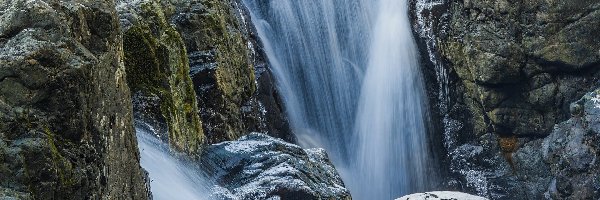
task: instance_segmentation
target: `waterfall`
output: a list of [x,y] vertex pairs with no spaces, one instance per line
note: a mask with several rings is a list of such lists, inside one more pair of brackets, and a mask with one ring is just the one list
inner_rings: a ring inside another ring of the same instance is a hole
[[294,132],[303,147],[322,147],[326,149],[355,199],[390,199],[423,189],[427,185],[426,174],[428,155],[425,120],[426,104],[422,76],[418,66],[418,55],[411,31],[406,0],[279,0],[275,1],[245,0],[266,52]]
[[154,199],[186,199],[203,200],[212,199],[210,196],[210,182],[201,171],[189,163],[175,157],[170,152],[168,145],[155,137],[155,132],[150,126],[146,126],[142,123],[136,123],[136,132],[141,159],[140,164],[149,174],[151,191]]
[[363,82],[355,125],[355,131],[358,138],[355,145],[357,149],[355,175],[358,180],[350,181],[351,188],[355,188],[356,197],[360,199],[366,199],[376,194],[383,199],[392,199],[400,194],[404,194],[424,186],[427,149],[425,145],[427,140],[423,104],[426,100],[423,84],[418,66],[418,54],[412,35],[410,23],[407,16],[408,11],[406,2],[395,0],[380,0],[369,53],[367,71]]

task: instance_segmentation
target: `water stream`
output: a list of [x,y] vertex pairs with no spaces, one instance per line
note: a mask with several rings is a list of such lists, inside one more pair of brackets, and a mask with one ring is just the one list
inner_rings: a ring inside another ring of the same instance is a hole
[[406,0],[280,0],[274,1],[244,0],[251,13],[252,19],[263,42],[293,129],[303,147],[322,147],[327,150],[355,199],[392,199],[408,193],[423,190],[427,185],[428,155],[425,119],[426,107],[422,76],[418,66],[418,54],[411,30]]
[[149,173],[150,181],[150,188],[154,199],[176,199],[205,200],[212,199],[210,196],[210,186],[209,179],[203,175],[201,170],[171,154],[168,145],[155,137],[154,131],[150,126],[136,126],[136,132],[141,159],[140,164]]

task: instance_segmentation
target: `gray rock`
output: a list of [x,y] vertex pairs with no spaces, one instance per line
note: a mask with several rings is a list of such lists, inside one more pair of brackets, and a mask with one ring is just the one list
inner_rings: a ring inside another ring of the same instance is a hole
[[255,131],[262,132],[290,141],[294,139],[283,111],[283,106],[269,71],[265,54],[255,32],[248,13],[240,0],[192,0],[190,1],[161,1],[165,6],[165,14],[181,35],[186,46],[190,63],[191,75],[195,90],[198,95],[198,106],[203,123],[204,132],[209,144],[240,138],[241,134]]
[[553,179],[548,188],[546,195],[556,199],[596,199],[600,198],[600,163],[598,160],[598,152],[600,152],[600,111],[600,89],[587,94],[579,101],[583,107],[583,116],[574,116],[570,119],[555,126],[554,130],[548,137],[543,140],[541,151],[544,160],[550,168]]
[[433,192],[417,193],[404,196],[397,199],[395,200],[449,200],[447,199],[456,200],[486,200],[487,198],[477,196],[468,194],[467,193],[448,191],[435,191]]
[[323,149],[303,149],[296,145],[259,133],[251,133],[235,141],[225,142],[209,146],[200,159],[201,164],[211,177],[215,177],[215,188],[213,188],[216,198],[223,199],[351,199],[349,191],[345,187],[340,177]]

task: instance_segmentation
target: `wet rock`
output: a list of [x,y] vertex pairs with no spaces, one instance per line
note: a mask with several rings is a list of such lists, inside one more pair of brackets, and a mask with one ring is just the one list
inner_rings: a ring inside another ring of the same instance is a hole
[[130,93],[125,78],[122,40],[119,30],[119,24],[113,1],[92,1],[17,0],[0,2],[0,194],[1,198],[46,199],[148,199],[148,193],[143,171],[140,167],[132,120]]
[[397,199],[395,200],[443,200],[447,199],[460,200],[486,200],[486,198],[481,197],[468,194],[459,192],[445,191],[435,191],[433,192],[417,193],[404,196]]
[[[576,184],[561,183],[561,179],[548,172],[553,166],[544,159],[540,159],[543,139],[556,132],[554,126],[571,117],[586,116],[582,102],[570,104],[587,92],[597,87],[600,79],[600,40],[591,33],[600,31],[600,3],[595,1],[574,1],[570,2],[548,1],[494,1],[482,0],[460,1],[427,1],[415,0],[418,4],[414,18],[421,45],[427,47],[421,50],[426,58],[424,63],[433,69],[424,69],[425,73],[439,88],[431,87],[430,98],[432,105],[442,104],[433,116],[444,126],[438,127],[438,132],[443,134],[444,150],[439,151],[442,155],[447,153],[452,189],[472,192],[494,199],[542,199],[548,185],[554,182],[555,190],[571,188]],[[574,145],[563,155],[570,158],[560,162],[574,171],[586,171],[593,155],[584,149],[575,149]],[[481,146],[481,153],[471,158],[464,159],[453,154],[464,145]],[[467,171],[484,172],[477,177],[486,177],[486,184],[472,184],[468,182],[473,173],[463,173]],[[498,148],[486,147],[482,138],[489,137],[492,133],[496,139],[486,141],[498,143]],[[500,155],[506,164],[490,165],[490,161],[501,162],[490,155]],[[499,175],[489,172],[504,171],[508,165],[510,170]],[[491,176],[497,181],[495,185],[488,184]],[[448,94],[439,98],[439,94]]]
[[195,1],[173,2],[164,7],[170,7],[173,12],[165,12],[180,33],[186,46],[190,63],[190,72],[196,93],[204,130],[208,143],[215,143],[239,138],[241,133],[246,133],[254,131],[266,132],[271,135],[292,141],[293,137],[290,133],[288,124],[283,112],[279,97],[273,85],[274,80],[267,76],[261,75],[269,73],[266,58],[250,21],[249,16],[243,5],[240,1],[210,0],[193,0]]
[[216,143],[221,141],[238,139],[240,133],[244,133],[244,125],[242,121],[242,105],[249,100],[256,90],[254,69],[249,59],[249,51],[247,43],[240,30],[240,25],[234,17],[234,11],[230,6],[228,1],[216,0],[204,0],[200,1],[189,1],[175,4],[176,13],[169,18],[181,34],[187,49],[191,66],[190,74],[198,97],[198,102],[205,132],[209,143]]
[[204,142],[204,136],[201,122],[198,112],[196,97],[192,81],[189,75],[189,63],[185,45],[179,33],[167,20],[164,15],[163,8],[159,1],[149,0],[141,0],[137,1],[119,1],[117,7],[124,37],[125,64],[128,84],[132,91],[134,104],[134,113],[137,120],[149,123],[161,133],[169,133],[165,135],[158,135],[162,139],[167,140],[171,147],[179,151],[191,154],[199,153]]
[[349,191],[345,187],[340,177],[323,149],[303,149],[296,145],[259,133],[252,133],[242,137],[238,141],[225,142],[209,146],[201,157],[201,164],[211,176],[216,177],[214,190],[216,198],[223,199],[351,199]]

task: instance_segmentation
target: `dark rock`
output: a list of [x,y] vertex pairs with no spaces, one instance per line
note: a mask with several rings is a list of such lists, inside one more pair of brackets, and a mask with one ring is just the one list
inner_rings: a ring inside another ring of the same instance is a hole
[[215,177],[217,186],[213,189],[217,198],[222,199],[351,199],[349,191],[345,187],[340,177],[323,149],[303,149],[296,145],[259,133],[252,133],[242,137],[238,141],[225,142],[209,146],[200,159],[202,167],[207,170],[210,176]]
[[[450,188],[473,192],[495,199],[536,199],[543,198],[548,184],[554,183],[556,191],[578,185],[562,183],[547,171],[552,168],[544,159],[540,160],[543,139],[552,133],[554,125],[569,118],[586,115],[582,102],[570,104],[586,92],[596,88],[600,77],[600,40],[591,33],[600,31],[600,1],[494,1],[482,0],[460,1],[435,1],[415,0],[415,13],[413,17],[425,65],[426,79],[431,81],[435,87],[430,86],[430,101],[440,109],[432,109],[434,119],[441,124],[437,129],[445,148],[438,151],[441,155],[448,153],[445,164],[449,166]],[[568,165],[572,171],[588,171],[589,159],[594,157],[585,149],[572,150],[559,165]],[[471,158],[464,158],[453,153],[465,145],[481,146],[481,153]],[[469,183],[469,174],[463,172],[472,170],[482,172],[487,182],[483,187]],[[497,148],[492,145],[484,146],[486,142],[498,142]],[[484,140],[491,134],[497,139]],[[489,165],[491,161],[505,164]],[[566,174],[570,179],[577,178]]]
[[148,199],[148,193],[143,171],[139,165],[139,156],[133,128],[130,93],[125,78],[125,69],[122,62],[122,40],[119,30],[119,23],[113,1],[71,1],[37,0],[31,1],[18,0],[0,2],[0,178],[0,198],[45,199]]
[[261,75],[269,73],[265,56],[253,28],[246,10],[242,3],[238,1],[212,0],[196,0],[172,3],[165,6],[174,12],[165,12],[180,33],[186,45],[190,62],[190,73],[198,99],[198,105],[203,123],[204,131],[209,143],[215,143],[239,138],[241,133],[246,133],[254,131],[266,132],[271,135],[283,138],[289,141],[293,140],[286,118],[280,105],[280,101],[270,76]]
[[[445,33],[436,37],[440,55],[451,72],[456,74],[456,87],[464,87],[466,92],[458,98],[472,99],[478,108],[471,110],[484,117],[479,123],[486,124],[488,129],[498,134],[523,136],[532,135],[547,135],[551,130],[553,125],[568,118],[568,103],[593,88],[598,79],[600,60],[600,40],[590,33],[600,31],[600,3],[591,1],[582,1],[578,3],[567,3],[540,1],[517,2],[477,0],[465,2],[451,2],[447,4],[447,13],[436,21],[436,31]],[[477,135],[486,133],[475,130]]]
[[137,120],[149,123],[161,133],[168,133],[168,135],[159,135],[160,139],[165,139],[175,149],[192,155],[199,153],[204,142],[204,136],[196,102],[196,94],[189,73],[189,63],[185,45],[179,33],[166,20],[160,1],[148,0],[138,1],[120,1],[117,7],[121,21],[122,30],[124,34],[124,47],[125,55],[124,59],[127,75],[128,84],[134,94],[134,113]]
[[178,4],[174,4],[176,12],[170,19],[182,36],[189,55],[192,80],[198,97],[198,103],[205,133],[209,143],[215,143],[227,140],[233,140],[240,137],[239,133],[245,133],[242,118],[242,105],[249,100],[256,89],[253,65],[249,61],[249,51],[247,47],[247,43],[240,30],[240,25],[234,17],[234,13],[227,1],[219,0],[200,0],[196,1],[188,1]]

